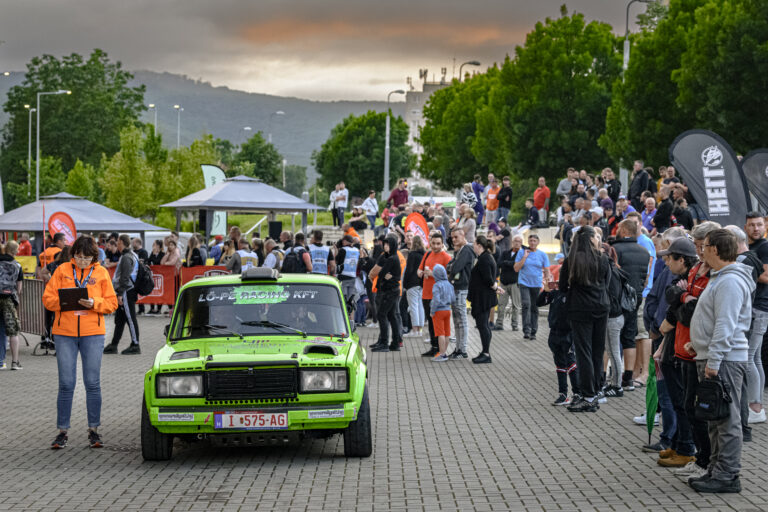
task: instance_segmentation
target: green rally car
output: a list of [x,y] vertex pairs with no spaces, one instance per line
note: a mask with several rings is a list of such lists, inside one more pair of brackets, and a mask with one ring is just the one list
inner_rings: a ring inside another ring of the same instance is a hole
[[237,275],[196,279],[183,286],[177,299],[165,346],[157,353],[153,366],[145,375],[141,425],[142,454],[145,460],[166,460],[171,458],[174,436],[190,441],[207,438],[223,446],[245,446],[281,442],[299,436],[324,437],[343,433],[345,456],[368,457],[372,451],[371,425],[367,383],[366,353],[352,331],[338,282],[333,277],[311,274],[279,274],[272,269],[254,268]]

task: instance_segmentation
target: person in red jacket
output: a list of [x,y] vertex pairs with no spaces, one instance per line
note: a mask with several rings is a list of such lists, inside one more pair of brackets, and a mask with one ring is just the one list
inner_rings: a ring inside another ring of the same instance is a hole
[[[98,263],[98,246],[92,237],[85,235],[78,238],[72,246],[73,260],[63,263],[57,268],[47,285],[42,299],[44,306],[56,314],[52,331],[55,340],[59,377],[57,408],[57,426],[59,432],[51,446],[54,450],[64,448],[67,443],[74,389],[76,384],[77,354],[81,355],[83,378],[85,386],[89,433],[88,437],[91,448],[103,447],[103,443],[96,429],[100,424],[101,402],[100,376],[102,355],[105,339],[105,315],[112,313],[117,309],[117,298],[108,271]],[[59,289],[76,288],[87,288],[88,298],[79,300],[79,309],[63,311],[59,299]]]
[[408,203],[408,199],[407,182],[404,178],[398,180],[397,187],[391,191],[390,195],[386,202],[391,204],[397,209],[400,205]]

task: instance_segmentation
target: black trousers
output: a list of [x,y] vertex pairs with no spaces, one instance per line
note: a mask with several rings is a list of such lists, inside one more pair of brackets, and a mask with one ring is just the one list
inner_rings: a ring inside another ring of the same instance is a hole
[[492,332],[489,324],[490,310],[480,311],[476,312],[474,307],[472,310],[472,315],[475,320],[477,329],[478,329],[481,341],[482,349],[482,353],[490,354],[490,345],[492,336]]
[[397,312],[398,312],[400,299],[398,290],[384,292],[380,291],[377,294],[378,323],[380,331],[378,341],[379,344],[389,344],[389,331],[391,326],[392,334],[392,343],[398,343],[402,340]]
[[576,361],[571,334],[569,331],[550,329],[548,340],[548,345],[552,353],[558,380],[558,393],[567,394],[568,390],[567,382],[570,376],[572,391],[575,394],[580,393],[578,381],[578,368]]
[[408,302],[403,294],[399,297],[398,317],[402,327],[401,332],[408,330],[409,332],[412,328],[412,325],[410,315],[408,311]]
[[571,321],[572,333],[577,365],[579,369],[579,386],[583,396],[587,398],[595,397],[599,388],[599,382],[602,372],[607,326],[607,315],[599,318],[586,318],[582,321]]
[[369,300],[368,302],[368,306],[370,313],[370,317],[372,321],[377,322],[376,294],[372,290],[372,282],[370,279],[366,279],[365,286],[367,296]]
[[709,466],[711,451],[711,445],[708,430],[708,422],[695,419],[695,404],[696,388],[698,384],[698,374],[695,361],[690,361],[680,360],[681,368],[682,383],[684,390],[684,407],[687,418],[692,430],[694,442],[697,450],[696,457],[696,462],[698,466],[705,468]]
[[115,316],[115,326],[111,344],[117,346],[122,336],[125,326],[128,325],[132,344],[139,344],[139,330],[135,308],[138,297],[136,290],[129,290],[122,293],[123,304],[118,307]]
[[439,348],[437,337],[435,335],[434,327],[431,315],[427,314],[431,311],[430,307],[431,303],[431,299],[422,299],[423,307],[426,314],[426,319],[428,324],[428,328],[430,337],[431,347],[435,349]]
[[673,439],[673,447],[679,455],[692,456],[695,452],[695,446],[692,429],[685,408],[685,391],[683,384],[681,366],[676,360],[675,364],[665,363],[661,363],[661,368],[667,388],[675,413],[677,426],[675,435]]

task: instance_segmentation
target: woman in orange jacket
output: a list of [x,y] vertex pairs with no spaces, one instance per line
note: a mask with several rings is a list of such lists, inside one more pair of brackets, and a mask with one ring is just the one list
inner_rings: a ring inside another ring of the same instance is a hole
[[[59,433],[51,445],[53,449],[64,448],[67,443],[74,389],[76,384],[77,354],[81,355],[83,379],[86,391],[86,400],[89,432],[88,437],[91,448],[103,447],[103,443],[96,429],[100,423],[101,401],[100,375],[105,336],[105,323],[104,316],[117,310],[117,300],[108,271],[98,263],[98,246],[91,236],[80,236],[72,246],[73,260],[63,263],[57,268],[47,285],[42,299],[45,308],[55,313],[52,332],[55,341],[59,376],[59,385],[57,405],[57,426]],[[59,297],[60,288],[87,288],[88,298],[79,300],[80,309],[62,312]]]

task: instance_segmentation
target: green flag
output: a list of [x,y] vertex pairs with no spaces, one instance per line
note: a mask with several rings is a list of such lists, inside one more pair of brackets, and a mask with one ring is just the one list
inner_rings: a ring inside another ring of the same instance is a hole
[[658,398],[656,376],[656,366],[653,358],[651,355],[649,362],[649,375],[646,384],[646,421],[649,438],[648,444],[651,444],[651,436],[655,422],[655,418],[658,406]]

